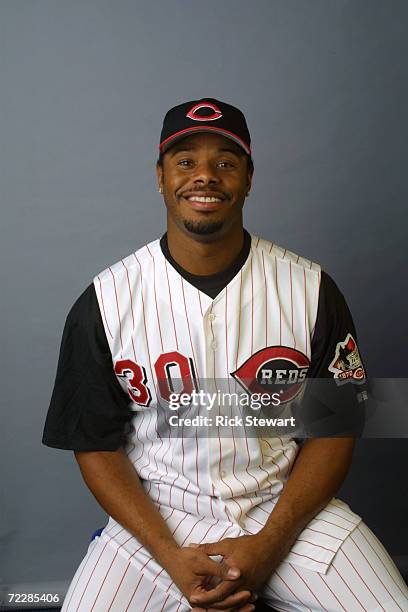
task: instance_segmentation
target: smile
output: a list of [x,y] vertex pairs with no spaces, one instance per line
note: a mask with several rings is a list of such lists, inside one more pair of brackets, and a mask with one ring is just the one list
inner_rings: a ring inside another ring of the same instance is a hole
[[191,196],[185,199],[192,201],[203,203],[215,203],[223,201],[219,198],[215,197],[213,197],[192,196]]

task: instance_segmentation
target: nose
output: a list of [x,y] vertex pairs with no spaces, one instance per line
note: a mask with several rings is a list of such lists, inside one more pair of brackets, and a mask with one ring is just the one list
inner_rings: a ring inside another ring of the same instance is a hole
[[216,171],[216,167],[208,161],[202,161],[196,168],[196,172],[194,178],[194,182],[198,184],[210,185],[211,184],[216,184],[220,181]]

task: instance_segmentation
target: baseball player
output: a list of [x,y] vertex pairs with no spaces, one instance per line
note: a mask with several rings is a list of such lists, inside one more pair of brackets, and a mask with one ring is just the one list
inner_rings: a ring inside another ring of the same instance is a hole
[[[335,282],[316,264],[265,239],[250,234],[243,228],[242,209],[251,188],[253,172],[250,137],[244,116],[239,109],[213,98],[182,103],[165,114],[156,178],[167,209],[167,233],[99,273],[71,309],[64,330],[54,390],[42,440],[49,446],[73,450],[86,484],[109,516],[108,524],[92,542],[71,583],[62,608],[64,612],[235,610],[246,612],[258,608],[261,601],[274,610],[408,611],[408,590],[392,560],[375,535],[345,503],[334,497],[350,466],[354,439],[346,422],[329,435],[300,439],[296,432],[281,436],[276,429],[212,428],[184,426],[180,421],[194,415],[192,396],[208,382],[224,381],[229,391],[239,389],[251,399],[271,381],[279,384],[279,415],[292,413],[306,382],[323,378],[338,390],[346,415],[363,403],[365,373],[350,312]],[[323,423],[318,397],[308,405],[317,425]],[[190,400],[176,411],[170,410],[171,399],[184,395]],[[176,419],[178,427],[171,427],[169,413]]]

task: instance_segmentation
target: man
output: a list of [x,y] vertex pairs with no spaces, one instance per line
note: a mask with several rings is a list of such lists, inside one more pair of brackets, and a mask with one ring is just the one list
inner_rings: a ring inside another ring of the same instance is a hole
[[[184,393],[190,402],[178,416],[191,414],[193,393],[209,381],[226,381],[228,389],[245,388],[251,399],[266,381],[279,382],[280,415],[303,410],[295,405],[305,379],[325,379],[341,391],[345,414],[364,397],[360,390],[365,376],[351,317],[341,292],[319,266],[272,243],[249,234],[243,229],[242,210],[252,184],[253,166],[248,128],[242,112],[230,105],[210,98],[177,105],[165,115],[156,177],[167,209],[167,233],[99,274],[71,310],[65,327],[56,381],[43,439],[47,445],[74,450],[85,482],[110,518],[100,537],[93,539],[67,593],[62,610],[98,611],[254,610],[257,596],[276,610],[408,610],[408,591],[393,562],[373,533],[347,505],[333,497],[344,479],[351,461],[354,440],[349,425],[340,426],[341,437],[311,437],[301,444],[295,434],[282,436],[274,430],[252,434],[239,427],[204,432],[198,426],[185,432],[183,424],[174,431],[170,425],[170,401]],[[320,401],[316,393],[305,407],[312,415]],[[326,422],[327,412],[319,410],[318,424]]]

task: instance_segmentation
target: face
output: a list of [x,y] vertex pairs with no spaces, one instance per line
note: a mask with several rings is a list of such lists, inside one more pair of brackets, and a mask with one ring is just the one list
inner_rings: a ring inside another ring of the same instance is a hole
[[176,143],[163,155],[163,166],[157,165],[158,182],[163,191],[164,199],[168,212],[168,222],[174,225],[177,229],[194,237],[218,237],[225,234],[236,224],[242,224],[242,209],[245,198],[251,186],[251,176],[248,170],[248,160],[243,150],[232,141],[217,134],[202,133],[189,136]]

